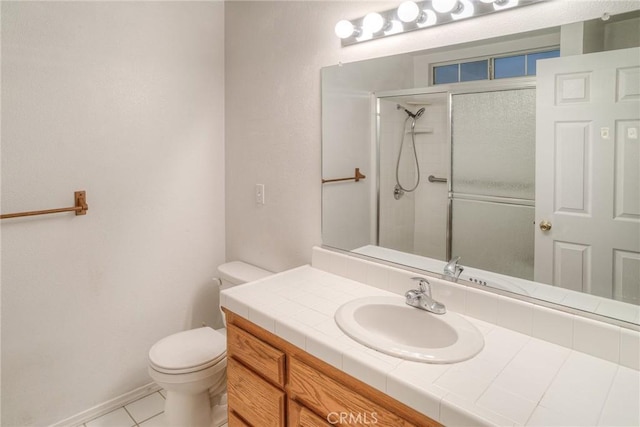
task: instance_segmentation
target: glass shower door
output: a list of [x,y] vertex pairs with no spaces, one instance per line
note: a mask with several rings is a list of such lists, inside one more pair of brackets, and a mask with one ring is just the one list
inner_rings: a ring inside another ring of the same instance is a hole
[[451,256],[462,256],[461,264],[527,279],[533,279],[534,239],[535,153],[535,89],[529,88],[452,95],[452,178],[450,198],[451,208]]

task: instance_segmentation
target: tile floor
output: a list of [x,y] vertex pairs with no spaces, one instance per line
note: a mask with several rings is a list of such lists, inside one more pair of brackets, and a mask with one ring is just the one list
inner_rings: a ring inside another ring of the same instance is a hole
[[[159,391],[127,404],[122,407],[78,426],[79,427],[170,427],[165,424],[164,411],[164,404],[165,400],[164,391]],[[226,423],[223,427],[227,427]]]

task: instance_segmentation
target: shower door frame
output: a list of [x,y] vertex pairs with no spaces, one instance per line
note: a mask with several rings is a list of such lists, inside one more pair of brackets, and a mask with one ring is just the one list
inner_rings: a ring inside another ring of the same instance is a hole
[[454,195],[452,190],[453,158],[452,154],[453,134],[452,124],[453,108],[453,95],[526,89],[536,89],[536,76],[499,80],[488,80],[439,85],[421,88],[416,88],[375,92],[372,93],[373,110],[373,120],[375,132],[372,136],[372,143],[375,148],[376,158],[376,193],[375,244],[379,247],[380,237],[380,175],[381,171],[380,164],[380,99],[408,96],[429,95],[447,93],[447,143],[450,154],[449,170],[447,176],[447,218],[445,250],[446,254],[446,262],[452,258],[452,204]]

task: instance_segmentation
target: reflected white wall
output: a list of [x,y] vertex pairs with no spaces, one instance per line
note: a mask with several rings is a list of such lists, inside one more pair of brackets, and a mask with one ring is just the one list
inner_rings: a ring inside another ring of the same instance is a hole
[[323,240],[325,244],[345,249],[352,249],[376,242],[377,155],[375,127],[375,99],[372,92],[394,88],[410,88],[413,81],[413,70],[410,57],[389,57],[381,62],[359,64],[355,66],[349,64],[323,69],[323,82],[322,113],[323,122],[332,125],[323,127],[323,150],[322,175],[324,179],[339,178],[353,176],[357,166],[366,177],[364,180],[327,183],[322,186]]

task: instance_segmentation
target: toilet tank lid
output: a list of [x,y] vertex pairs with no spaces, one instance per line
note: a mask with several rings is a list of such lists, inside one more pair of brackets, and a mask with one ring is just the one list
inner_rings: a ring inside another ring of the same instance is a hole
[[241,261],[234,261],[223,264],[218,267],[218,272],[221,280],[225,280],[234,284],[240,284],[258,280],[273,274],[272,272],[263,269]]

